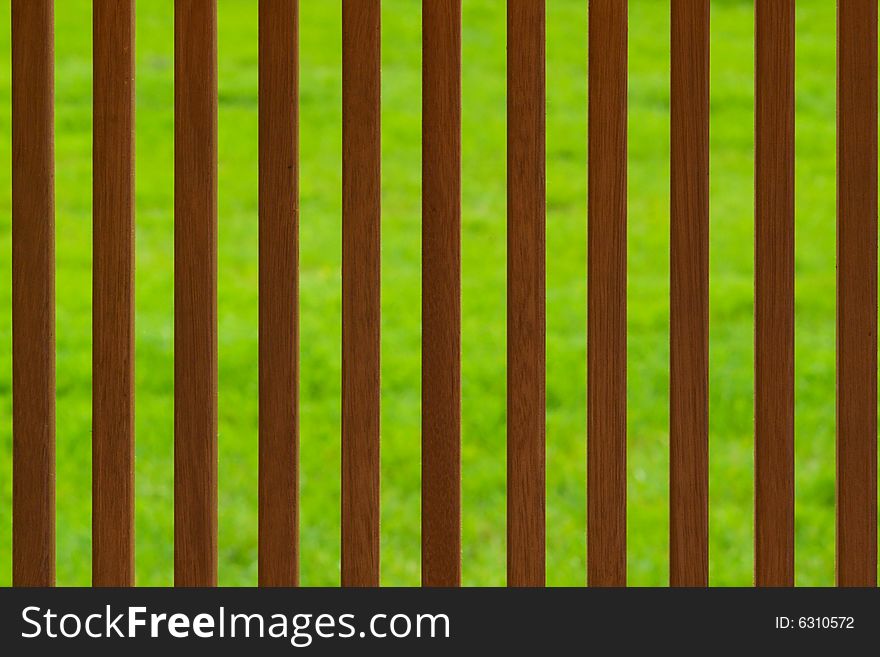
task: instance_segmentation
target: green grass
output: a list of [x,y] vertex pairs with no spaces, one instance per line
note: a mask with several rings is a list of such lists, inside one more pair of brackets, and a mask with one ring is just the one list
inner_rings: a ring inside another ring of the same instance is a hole
[[[499,0],[463,0],[462,368],[463,583],[501,586],[505,581],[505,7]],[[753,13],[751,0],[712,2],[711,157],[710,577],[712,585],[748,585],[752,582]],[[669,2],[630,0],[629,118],[628,567],[631,585],[665,585],[668,578]],[[301,332],[302,584],[336,585],[339,563],[341,120],[340,2],[301,2]],[[547,572],[551,585],[581,585],[585,580],[586,1],[547,0]],[[257,489],[257,4],[251,0],[219,0],[219,144],[220,584],[249,585],[256,583]],[[419,583],[420,375],[420,3],[414,0],[383,2],[382,583],[414,586]],[[833,584],[834,504],[835,3],[811,0],[797,3],[797,344],[797,583]],[[173,4],[154,0],[137,3],[137,582],[143,586],[172,583],[173,349]],[[88,0],[56,2],[57,322],[57,537],[59,585],[86,585],[90,582],[91,18]],[[0,0],[0,537],[0,584],[10,583],[11,520],[10,115],[9,0]]]

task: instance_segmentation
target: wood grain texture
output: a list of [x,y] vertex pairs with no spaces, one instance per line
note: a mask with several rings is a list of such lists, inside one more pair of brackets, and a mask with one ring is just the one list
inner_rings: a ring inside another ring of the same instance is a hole
[[873,0],[849,0],[838,3],[837,196],[837,580],[838,586],[876,586],[877,579],[877,181],[877,3]]
[[134,586],[134,96],[134,0],[95,0],[93,4],[93,105],[93,321],[92,534],[93,538],[92,581],[94,586]]
[[545,581],[545,11],[544,0],[508,0],[507,9],[507,299],[507,580],[509,586],[543,586]]
[[12,578],[14,586],[55,586],[55,335],[54,160],[54,13],[52,0],[12,0],[11,7],[12,140],[12,351],[13,423]]
[[343,130],[342,184],[343,242],[342,265],[342,466],[341,582],[343,586],[379,586],[380,326],[380,21],[380,0],[344,0],[342,7]]
[[670,424],[670,583],[674,586],[708,586],[708,371],[709,135],[709,0],[671,0],[671,195]]
[[587,520],[588,584],[592,586],[626,586],[626,327],[627,248],[627,3],[614,0],[591,0],[589,5],[588,182],[588,397]]
[[259,544],[258,581],[261,586],[295,586],[298,582],[298,391],[299,367],[298,276],[298,0],[262,0],[259,4],[259,393]]
[[760,586],[794,586],[794,147],[795,0],[756,0],[755,5],[755,424],[755,585]]
[[216,0],[175,0],[175,449],[175,585],[180,586],[215,586],[217,579],[217,173],[217,27]]
[[461,0],[438,0],[422,3],[423,18],[422,171],[423,186],[422,203],[422,585],[427,586],[459,586],[461,575],[461,500],[460,431],[461,419],[460,342],[460,221],[461,115]]

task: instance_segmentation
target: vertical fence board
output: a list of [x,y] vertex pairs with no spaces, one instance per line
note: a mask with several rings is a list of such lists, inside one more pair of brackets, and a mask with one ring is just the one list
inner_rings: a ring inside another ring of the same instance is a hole
[[344,0],[342,18],[343,163],[342,348],[342,528],[341,579],[343,586],[379,586],[380,306],[380,31],[381,10],[379,0]]
[[258,578],[260,586],[292,586],[298,583],[298,396],[299,353],[298,300],[298,0],[280,0],[259,3],[259,383],[259,549]]
[[794,68],[795,0],[755,1],[755,396],[755,585],[760,586],[794,586]]
[[709,0],[673,0],[671,6],[671,228],[670,391],[670,583],[674,586],[706,586],[708,582],[708,260],[709,234],[708,214],[709,148]]
[[460,262],[461,41],[461,0],[438,0],[423,3],[423,108],[422,298],[422,583],[426,586],[459,586],[461,577],[460,386]]
[[12,353],[13,417],[13,585],[18,586],[53,586],[55,582],[55,311],[54,252],[54,13],[52,0],[13,0],[11,5],[12,65]]
[[545,581],[545,9],[543,0],[509,0],[507,7],[507,150],[507,443],[507,576],[509,586],[543,586]]
[[179,586],[216,586],[217,572],[217,98],[217,29],[216,0],[175,0],[175,412],[175,584]]
[[588,416],[587,503],[588,583],[592,586],[623,586],[626,582],[626,319],[627,109],[627,3],[614,0],[591,0],[589,8],[588,248]]
[[837,182],[838,186],[837,253],[837,581],[839,586],[875,586],[877,579],[877,68],[877,3],[873,0],[852,0],[838,3],[838,47]]
[[93,384],[92,478],[93,492],[93,558],[92,579],[94,586],[132,586],[134,582],[134,197],[134,0],[95,0],[93,6],[94,49],[93,178]]

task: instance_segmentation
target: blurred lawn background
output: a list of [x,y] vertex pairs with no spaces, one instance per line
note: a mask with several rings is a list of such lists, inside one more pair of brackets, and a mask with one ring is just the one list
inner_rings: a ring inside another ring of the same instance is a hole
[[[462,310],[463,314],[463,584],[505,584],[505,5],[498,0],[463,0]],[[753,494],[753,13],[752,0],[712,1],[711,134],[710,582],[715,586],[752,584]],[[664,585],[668,582],[669,1],[630,0],[629,120],[628,573],[632,585]],[[304,585],[337,585],[339,564],[341,149],[341,3],[304,0],[301,4],[301,578]],[[581,585],[585,579],[585,516],[586,0],[547,0],[547,578],[550,585]],[[834,573],[835,2],[802,0],[797,7],[796,305],[797,584],[832,585]],[[219,144],[220,584],[255,585],[257,545],[257,4],[253,0],[219,0]],[[386,0],[383,4],[382,481],[382,584],[419,584],[420,444],[420,1]],[[173,3],[169,0],[140,0],[137,5],[137,408],[137,583],[166,586],[172,582],[173,546]],[[91,3],[87,0],[56,2],[57,364],[57,578],[60,586],[90,583],[91,187]],[[0,585],[11,583],[10,61],[9,0],[0,0]]]

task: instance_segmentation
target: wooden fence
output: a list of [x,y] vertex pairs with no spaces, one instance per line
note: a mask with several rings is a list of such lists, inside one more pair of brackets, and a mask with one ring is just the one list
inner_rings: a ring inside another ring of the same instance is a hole
[[[175,583],[185,587],[217,584],[217,0],[175,0],[175,469],[174,473]],[[55,394],[53,0],[12,0],[13,278],[13,583],[22,587],[55,584],[54,471]],[[133,261],[134,0],[94,0],[93,583],[97,586],[134,584]],[[837,431],[837,584],[877,585],[877,5],[876,0],[838,1]],[[259,584],[271,587],[298,583],[298,0],[259,0]],[[794,0],[755,0],[755,584],[790,586],[794,581]],[[589,585],[618,586],[626,584],[626,317],[627,3],[623,0],[590,0],[589,7],[587,529]],[[709,0],[671,0],[671,122],[670,584],[708,585],[708,298]],[[451,587],[460,584],[460,0],[423,0],[423,104],[422,583]],[[509,585],[542,586],[545,581],[545,147],[544,0],[507,0],[508,178],[507,560]],[[342,542],[341,583],[347,587],[379,584],[380,132],[380,0],[343,0]]]

